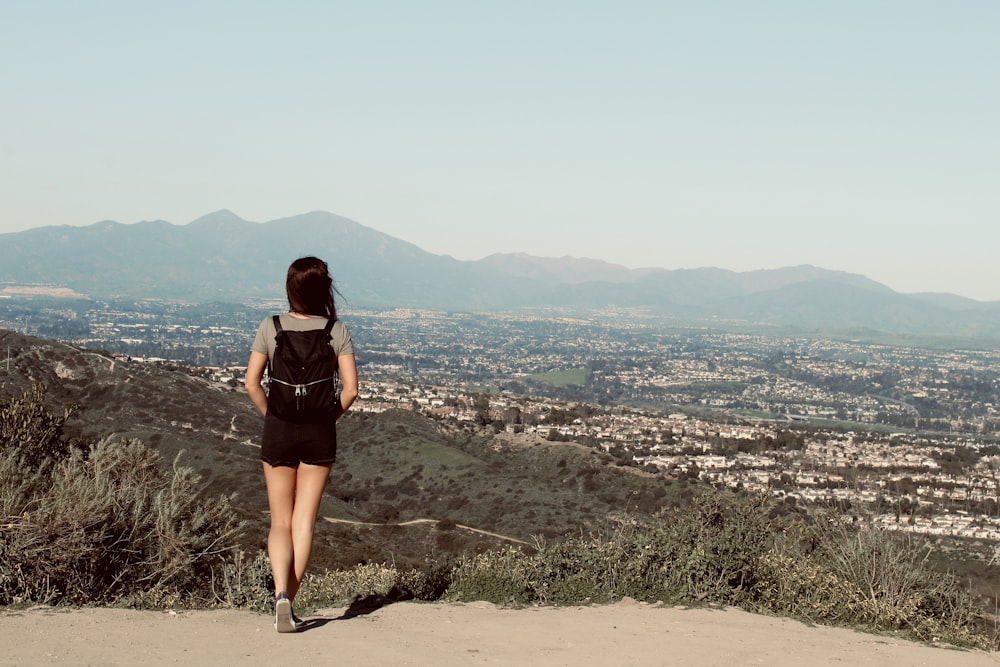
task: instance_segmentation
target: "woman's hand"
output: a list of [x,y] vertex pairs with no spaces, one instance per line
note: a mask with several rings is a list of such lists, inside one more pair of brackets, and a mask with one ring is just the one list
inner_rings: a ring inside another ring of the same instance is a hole
[[245,377],[245,387],[251,400],[263,416],[267,410],[267,397],[262,385],[262,380],[265,369],[267,365],[268,355],[257,352],[252,350],[247,367]]

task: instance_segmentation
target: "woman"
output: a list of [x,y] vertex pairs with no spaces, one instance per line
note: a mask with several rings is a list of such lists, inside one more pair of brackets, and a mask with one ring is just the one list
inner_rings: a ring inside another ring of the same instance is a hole
[[262,378],[270,360],[274,360],[277,333],[274,318],[269,317],[262,322],[255,337],[246,373],[245,385],[252,402],[264,416],[261,456],[266,484],[271,520],[268,542],[268,551],[275,587],[275,626],[278,632],[296,632],[302,623],[293,613],[292,604],[303,578],[311,553],[313,533],[322,494],[336,455],[336,420],[350,408],[358,393],[358,381],[352,342],[347,328],[337,319],[333,283],[326,263],[316,257],[304,257],[293,262],[288,270],[286,284],[289,312],[276,317],[281,329],[288,332],[322,331],[330,320],[331,374],[338,371],[341,385],[339,401],[324,420],[304,423],[282,419],[268,409],[268,397],[262,386]]

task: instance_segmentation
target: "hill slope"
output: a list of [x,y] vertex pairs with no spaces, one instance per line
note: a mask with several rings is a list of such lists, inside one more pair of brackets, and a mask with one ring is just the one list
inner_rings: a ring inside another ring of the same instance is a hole
[[[512,538],[529,543],[535,535],[554,537],[605,528],[609,517],[627,510],[647,515],[693,492],[685,485],[614,466],[609,456],[567,443],[514,444],[473,433],[444,431],[438,423],[403,409],[379,414],[350,413],[340,424],[338,461],[321,506],[321,516],[344,521],[319,523],[314,560],[321,566],[349,565],[367,561],[395,561],[398,565],[446,559]],[[167,466],[180,452],[180,463],[197,470],[212,493],[237,493],[239,513],[251,524],[244,545],[250,549],[263,548],[266,531],[266,498],[258,456],[261,421],[242,391],[217,385],[176,368],[116,360],[57,343],[0,330],[0,346],[11,349],[11,368],[0,371],[0,401],[16,395],[35,382],[46,384],[53,409],[73,402],[80,406],[67,425],[71,436],[86,443],[110,435],[138,438],[160,450]],[[418,519],[430,519],[405,527],[397,526]],[[459,526],[501,535],[495,537]]]

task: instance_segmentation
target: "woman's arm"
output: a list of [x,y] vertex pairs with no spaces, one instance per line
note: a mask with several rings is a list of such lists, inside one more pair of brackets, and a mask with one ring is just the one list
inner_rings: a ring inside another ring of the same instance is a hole
[[340,405],[337,415],[338,420],[349,409],[357,397],[358,393],[358,380],[355,357],[353,353],[338,356],[338,367],[341,385]]
[[263,416],[266,413],[267,409],[267,397],[261,383],[268,359],[267,355],[252,350],[245,375],[245,386],[251,400]]

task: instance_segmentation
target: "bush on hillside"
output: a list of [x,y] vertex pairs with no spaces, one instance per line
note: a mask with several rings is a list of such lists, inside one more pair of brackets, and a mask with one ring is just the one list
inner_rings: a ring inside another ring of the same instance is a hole
[[945,634],[975,634],[977,618],[971,596],[953,577],[943,575],[927,566],[930,547],[915,536],[898,534],[868,525],[851,531],[834,523],[829,535],[822,543],[821,556],[832,572],[848,584],[857,620],[882,629],[908,630],[927,641]]
[[902,631],[922,640],[942,640],[957,644],[994,648],[995,640],[982,631],[973,599],[951,578],[926,565],[927,550],[904,537],[868,526],[855,531],[842,527],[821,529],[798,518],[786,519],[785,533],[808,533],[804,549],[789,539],[776,539],[771,530],[776,527],[763,500],[713,492],[695,499],[691,507],[661,515],[657,524],[624,524],[610,536],[572,539],[540,548],[531,554],[515,547],[463,559],[452,572],[447,598],[461,601],[484,600],[500,604],[580,604],[611,601],[627,597],[650,602],[720,604],[740,606],[752,611],[775,613],[816,622],[855,625],[882,631]]
[[307,576],[295,600],[296,609],[307,610],[334,605],[368,604],[378,606],[402,600],[437,600],[443,595],[448,583],[448,568],[410,569],[399,569],[392,565],[369,563],[342,570],[334,570]]
[[219,601],[224,606],[268,612],[273,611],[274,595],[273,579],[267,552],[260,549],[253,558],[248,558],[244,552],[236,551],[231,559],[224,563],[220,576],[212,581],[213,598]]
[[996,649],[995,638],[985,634],[974,600],[955,578],[934,570],[928,564],[929,547],[912,536],[899,534],[869,525],[851,528],[830,520],[818,534],[812,548],[802,551],[787,544],[766,554],[762,571],[766,573],[757,590],[756,603],[759,609],[817,622],[855,625],[883,631],[902,631],[922,640],[943,640],[957,644]]
[[768,536],[766,511],[762,499],[729,497],[718,493],[696,498],[691,507],[663,512],[655,525],[622,522],[612,535],[575,538],[545,546],[530,555],[513,548],[464,559],[454,569],[448,595],[455,600],[484,599],[499,603],[540,604],[562,604],[612,601],[626,596],[645,601],[708,601],[735,605],[746,599],[757,583],[760,560],[766,548]]
[[0,603],[28,600],[40,602],[107,603],[129,598],[150,604],[210,600],[212,575],[232,556],[232,547],[239,529],[228,498],[202,499],[198,493],[198,477],[189,469],[175,464],[169,472],[162,471],[160,456],[137,440],[106,439],[97,443],[86,457],[82,449],[73,449],[67,458],[55,464],[45,486],[36,486],[19,512],[6,516],[3,527],[4,539],[0,547]]
[[67,454],[70,446],[63,436],[64,423],[75,410],[75,406],[67,406],[61,415],[54,414],[47,407],[45,401],[46,387],[36,383],[24,392],[22,396],[0,403],[0,454],[17,454],[21,460],[21,464],[27,469],[47,467]]
[[217,596],[212,587],[213,579],[233,557],[233,545],[242,526],[234,519],[229,497],[203,498],[199,493],[199,477],[176,462],[166,471],[158,453],[136,440],[106,438],[87,449],[70,445],[62,439],[63,418],[50,414],[43,404],[44,391],[36,388],[0,407],[5,420],[0,462],[0,604],[35,602],[108,603],[127,600],[146,605],[181,604],[211,601]]

